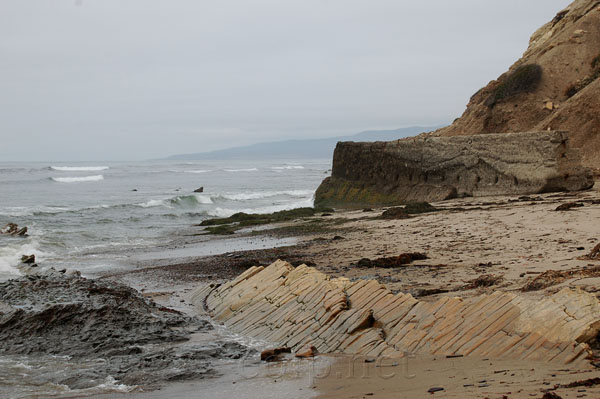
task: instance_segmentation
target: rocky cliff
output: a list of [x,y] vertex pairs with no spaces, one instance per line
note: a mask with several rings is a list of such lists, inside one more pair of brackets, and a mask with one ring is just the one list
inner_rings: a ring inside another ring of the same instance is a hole
[[446,137],[422,136],[390,142],[363,143],[345,142],[339,143],[334,153],[332,176],[324,181],[316,192],[315,206],[352,207],[391,205],[415,201],[439,201],[457,197],[508,194],[527,194],[557,191],[567,191],[587,189],[595,184],[588,169],[582,167],[579,152],[569,146],[569,135],[565,132],[542,132],[538,133],[493,134],[470,136]]
[[223,322],[233,331],[297,350],[305,346],[314,346],[321,353],[337,352],[370,356],[402,356],[406,353],[417,353],[454,356],[471,356],[552,361],[561,364],[574,363],[589,367],[590,348],[587,343],[596,339],[600,326],[600,307],[595,297],[582,291],[566,288],[549,297],[539,300],[511,293],[498,292],[466,299],[445,297],[433,302],[422,302],[405,293],[393,294],[377,281],[367,280],[351,281],[345,278],[333,278],[304,265],[295,268],[286,262],[278,261],[267,267],[252,267],[235,279],[221,286],[209,285],[200,288],[193,294],[192,302],[203,307],[216,319]]
[[570,131],[571,145],[581,149],[584,165],[600,170],[600,82],[600,4],[599,0],[576,0],[565,9],[559,12],[554,19],[535,32],[525,53],[507,72],[491,82],[472,96],[463,115],[450,126],[438,130],[433,134],[441,136],[472,135],[484,133],[501,133],[552,129]]

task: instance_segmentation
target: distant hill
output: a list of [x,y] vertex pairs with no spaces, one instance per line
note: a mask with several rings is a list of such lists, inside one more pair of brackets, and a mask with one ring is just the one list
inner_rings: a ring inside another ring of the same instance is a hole
[[260,158],[264,159],[301,158],[331,158],[337,142],[342,141],[390,141],[406,137],[412,136],[438,128],[440,126],[428,127],[421,127],[415,126],[391,130],[381,130],[367,131],[352,135],[320,139],[292,140],[260,143],[241,147],[237,147],[221,150],[201,153],[179,154],[168,157],[169,160],[180,160],[251,159]]

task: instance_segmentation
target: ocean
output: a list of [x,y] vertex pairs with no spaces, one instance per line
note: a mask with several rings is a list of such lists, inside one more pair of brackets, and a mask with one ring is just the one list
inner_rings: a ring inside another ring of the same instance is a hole
[[[134,252],[143,253],[165,244],[180,231],[211,217],[227,217],[237,212],[262,213],[312,206],[314,192],[331,167],[331,159],[314,159],[310,160],[278,161],[151,161],[139,162],[35,163],[0,163],[0,228],[9,222],[28,227],[29,236],[25,238],[0,235],[0,281],[19,275],[20,257],[25,254],[35,254],[39,267],[74,268],[86,275],[127,267],[125,254]],[[205,188],[201,194],[193,192],[200,187]]]

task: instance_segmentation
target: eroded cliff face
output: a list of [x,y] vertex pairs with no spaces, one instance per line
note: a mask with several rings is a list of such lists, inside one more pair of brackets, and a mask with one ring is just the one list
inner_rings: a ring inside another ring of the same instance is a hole
[[571,191],[587,189],[595,184],[589,170],[581,166],[581,155],[569,145],[569,135],[565,132],[539,132],[533,133],[493,134],[470,136],[446,137],[422,136],[390,142],[363,143],[345,142],[339,143],[334,153],[332,176],[324,181],[318,189],[315,198],[315,206],[325,206],[343,208],[355,208],[367,206],[381,206],[420,201],[437,201],[466,196],[505,195],[518,195],[557,191]]
[[[502,133],[552,129],[569,131],[572,145],[581,149],[584,165],[600,170],[600,79],[600,0],[577,0],[533,34],[528,48],[522,57],[504,74],[473,95],[464,114],[450,126],[440,129],[432,134],[442,136],[471,135],[486,133]],[[539,66],[542,70],[538,81],[534,75],[526,76],[509,90],[505,88],[523,66]]]

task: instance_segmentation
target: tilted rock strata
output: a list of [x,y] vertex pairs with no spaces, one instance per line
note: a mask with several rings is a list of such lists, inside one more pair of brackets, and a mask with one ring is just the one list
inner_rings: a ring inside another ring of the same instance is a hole
[[372,205],[390,205],[413,201],[438,201],[463,196],[478,196],[515,194],[519,195],[555,191],[567,191],[587,189],[595,184],[589,170],[582,167],[579,152],[569,146],[569,135],[565,132],[553,131],[533,133],[491,134],[471,136],[444,137],[422,136],[390,142],[363,143],[347,142],[338,143],[334,153],[332,176],[324,181],[316,192],[315,206],[356,207]]
[[440,355],[456,355],[551,361],[564,364],[575,363],[579,366],[589,366],[590,348],[585,342],[595,337],[600,327],[600,307],[595,297],[579,290],[564,289],[556,294],[543,300],[532,300],[515,294],[499,292],[467,299],[445,297],[431,303],[418,301],[409,294],[393,294],[375,280],[351,282],[345,278],[332,278],[304,265],[295,268],[283,261],[278,261],[267,267],[252,267],[233,281],[218,287],[203,286],[192,295],[194,303],[205,307],[212,316],[236,332],[290,347],[295,350],[313,344],[320,353],[339,352],[369,356],[401,356],[407,352]]

